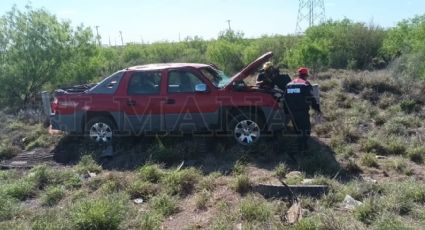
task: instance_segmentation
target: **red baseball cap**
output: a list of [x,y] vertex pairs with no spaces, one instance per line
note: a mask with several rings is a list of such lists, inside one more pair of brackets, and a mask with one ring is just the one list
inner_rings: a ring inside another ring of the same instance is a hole
[[297,72],[298,72],[299,75],[308,75],[309,73],[309,69],[305,67],[300,67]]

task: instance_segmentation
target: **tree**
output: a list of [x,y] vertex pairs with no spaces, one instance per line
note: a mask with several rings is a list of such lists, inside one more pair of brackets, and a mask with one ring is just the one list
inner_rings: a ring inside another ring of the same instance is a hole
[[[25,12],[23,12],[14,7],[1,18],[0,31],[0,49],[2,62],[0,76],[0,94],[1,96],[0,103],[4,105],[10,105],[21,106],[30,103],[37,93],[41,91],[47,84],[55,86],[59,82],[72,82],[75,78],[80,79],[87,74],[86,68],[80,66],[87,63],[84,57],[93,55],[92,51],[95,47],[90,44],[93,40],[93,36],[87,29],[82,26],[74,32],[71,27],[69,22],[61,22],[53,15],[42,9],[34,10],[28,5]],[[76,68],[83,71],[76,71],[72,74],[63,71],[68,70],[75,70]],[[68,68],[63,68],[65,63],[72,65]],[[79,58],[75,57],[78,53]]]

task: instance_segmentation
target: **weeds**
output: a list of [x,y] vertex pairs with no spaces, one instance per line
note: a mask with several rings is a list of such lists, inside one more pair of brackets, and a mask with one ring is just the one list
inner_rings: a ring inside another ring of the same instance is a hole
[[238,175],[234,180],[232,186],[233,189],[237,192],[241,194],[245,194],[246,193],[250,190],[252,185],[251,184],[249,177],[246,175]]
[[177,212],[178,210],[177,204],[177,200],[173,197],[167,194],[163,193],[157,196],[156,196],[151,199],[150,203],[153,209],[160,214],[165,217],[169,216]]
[[165,185],[166,185],[171,195],[177,195],[184,196],[189,194],[192,193],[192,192],[196,185],[199,181],[201,177],[200,173],[197,169],[193,168],[187,168],[189,169],[184,169],[177,171],[172,171],[167,174],[164,178]]
[[154,183],[156,183],[161,180],[165,173],[163,171],[157,164],[149,164],[145,165],[139,169],[139,174],[141,178],[141,179]]
[[408,151],[407,155],[411,161],[415,162],[416,163],[420,164],[424,163],[425,153],[425,147],[418,147],[413,149],[412,149]]
[[73,229],[88,230],[118,229],[120,224],[124,218],[127,210],[127,205],[126,205],[128,198],[123,194],[113,194],[106,197],[102,197],[81,201],[74,206],[71,210],[69,215],[71,223]]
[[274,175],[278,177],[280,179],[281,179],[285,178],[288,171],[288,169],[286,165],[287,164],[281,163],[280,163],[275,167],[274,171]]
[[269,221],[272,215],[272,208],[266,201],[256,197],[252,196],[248,196],[242,200],[240,204],[239,209],[241,216],[242,219],[249,222],[254,222],[256,221],[261,222],[265,222]]
[[157,214],[153,212],[149,212],[151,213],[144,213],[141,218],[140,225],[140,229],[147,230],[156,230],[160,229],[161,221],[161,217]]
[[12,197],[5,194],[0,193],[0,222],[3,221],[5,221],[11,219],[17,215],[20,211],[21,210],[21,206],[18,200]]
[[366,153],[368,154],[363,155],[360,160],[362,165],[364,166],[371,167],[375,167],[375,168],[379,167],[378,162],[376,160],[376,155],[375,155],[371,153]]
[[42,204],[48,206],[53,206],[57,204],[65,196],[65,192],[64,188],[57,186],[58,187],[53,187],[47,188],[41,199],[42,200]]
[[137,180],[131,182],[127,188],[127,192],[128,192],[132,199],[139,198],[148,199],[153,196],[158,192],[159,188],[154,184],[150,182],[149,182]]
[[355,217],[360,221],[364,223],[369,225],[370,224],[375,220],[377,216],[379,211],[379,207],[377,205],[374,197],[372,197],[368,199],[362,204],[355,209]]
[[76,167],[75,168],[78,173],[83,174],[87,174],[88,172],[99,173],[102,171],[102,167],[98,165],[91,155],[89,154],[82,156],[80,161]]
[[197,209],[206,209],[206,206],[210,196],[211,196],[210,192],[206,190],[203,190],[197,194],[196,199],[196,205]]

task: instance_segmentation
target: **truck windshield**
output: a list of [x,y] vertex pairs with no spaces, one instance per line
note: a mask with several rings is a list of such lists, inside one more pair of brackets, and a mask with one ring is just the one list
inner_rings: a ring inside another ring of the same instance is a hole
[[202,68],[201,71],[205,77],[207,77],[216,87],[221,88],[225,87],[230,81],[230,79],[223,71],[211,68],[212,67],[205,67],[207,68]]

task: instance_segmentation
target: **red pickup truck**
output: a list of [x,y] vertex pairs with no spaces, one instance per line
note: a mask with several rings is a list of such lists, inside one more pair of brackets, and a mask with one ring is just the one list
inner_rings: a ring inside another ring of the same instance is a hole
[[243,80],[248,76],[256,71],[273,55],[269,52],[260,57],[231,78],[227,76],[213,65],[188,63],[170,63],[135,66],[117,72],[95,85],[56,90],[54,100],[51,106],[52,112],[50,118],[52,128],[62,130],[70,133],[85,134],[92,139],[99,142],[110,142],[115,135],[137,135],[163,133],[198,133],[231,134],[239,144],[250,145],[256,143],[264,132],[270,132],[284,129],[287,117],[271,93],[254,87],[247,86]]

